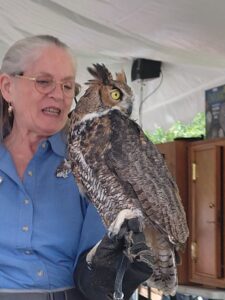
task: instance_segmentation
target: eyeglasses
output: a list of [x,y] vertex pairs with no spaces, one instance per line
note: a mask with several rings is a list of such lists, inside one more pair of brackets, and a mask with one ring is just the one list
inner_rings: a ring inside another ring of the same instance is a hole
[[75,83],[73,80],[57,81],[54,80],[50,78],[47,78],[43,76],[33,77],[29,77],[22,75],[15,75],[16,78],[26,79],[34,82],[34,83],[36,90],[42,94],[47,94],[51,92],[56,88],[56,84],[60,84],[64,95],[67,97],[74,97],[75,95]]

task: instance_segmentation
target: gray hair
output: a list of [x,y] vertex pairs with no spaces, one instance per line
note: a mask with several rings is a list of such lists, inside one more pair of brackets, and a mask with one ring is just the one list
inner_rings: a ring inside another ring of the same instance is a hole
[[47,35],[37,35],[22,39],[14,43],[9,49],[6,53],[3,59],[2,64],[0,71],[2,73],[6,73],[10,75],[20,74],[26,69],[29,64],[36,61],[41,54],[43,49],[52,45],[54,45],[60,48],[65,49],[72,57],[72,53],[69,47],[64,43],[57,38],[53,36]]
[[[12,45],[8,50],[3,58],[0,73],[6,73],[10,75],[22,74],[30,64],[34,62],[39,58],[42,53],[43,49],[51,46],[55,46],[63,49],[68,52],[73,60],[74,64],[74,68],[76,68],[75,61],[73,58],[72,52],[68,46],[57,38],[53,36],[49,35],[35,35],[19,40]],[[12,127],[13,121],[13,116],[8,114],[8,104],[5,100],[0,91],[0,141],[10,132]]]

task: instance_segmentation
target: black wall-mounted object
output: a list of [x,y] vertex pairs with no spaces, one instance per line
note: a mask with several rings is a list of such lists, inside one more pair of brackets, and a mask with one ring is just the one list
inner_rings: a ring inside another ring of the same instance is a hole
[[145,79],[149,79],[156,78],[160,76],[161,68],[161,61],[150,60],[141,58],[138,58],[133,61],[131,73],[131,80],[133,81],[139,79],[143,80]]

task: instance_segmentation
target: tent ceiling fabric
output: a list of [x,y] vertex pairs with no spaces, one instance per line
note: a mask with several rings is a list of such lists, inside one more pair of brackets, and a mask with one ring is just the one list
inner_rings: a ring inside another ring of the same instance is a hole
[[[225,0],[99,0],[0,0],[0,58],[2,58],[8,47],[18,39],[34,34],[51,34],[60,38],[71,47],[78,61],[78,80],[82,83],[89,78],[85,68],[96,62],[105,63],[111,70],[116,71],[123,67],[129,76],[133,59],[137,57],[162,61],[163,82],[158,90],[144,103],[143,123],[144,127],[151,130],[158,126],[167,128],[176,120],[187,122],[192,118],[196,112],[204,110],[204,89],[225,83]],[[145,82],[144,91],[146,95],[157,86],[159,79]],[[137,96],[137,107],[140,96],[140,82],[131,82]]]

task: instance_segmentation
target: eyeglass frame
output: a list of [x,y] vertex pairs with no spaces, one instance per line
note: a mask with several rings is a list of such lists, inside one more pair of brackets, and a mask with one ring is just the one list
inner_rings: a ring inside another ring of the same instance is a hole
[[55,84],[54,85],[53,88],[47,92],[40,91],[37,87],[37,78],[39,77],[31,77],[20,74],[16,74],[12,77],[26,79],[34,82],[35,89],[40,93],[43,94],[47,94],[51,92],[56,88],[56,84],[60,84],[61,88],[63,92],[64,96],[69,97],[70,97],[74,98],[75,96],[76,85],[75,81],[71,80],[67,80],[70,82],[74,83],[73,94],[71,95],[67,95],[65,91],[65,86],[63,85],[67,83],[62,81],[57,81],[53,79],[49,80],[50,81]]

